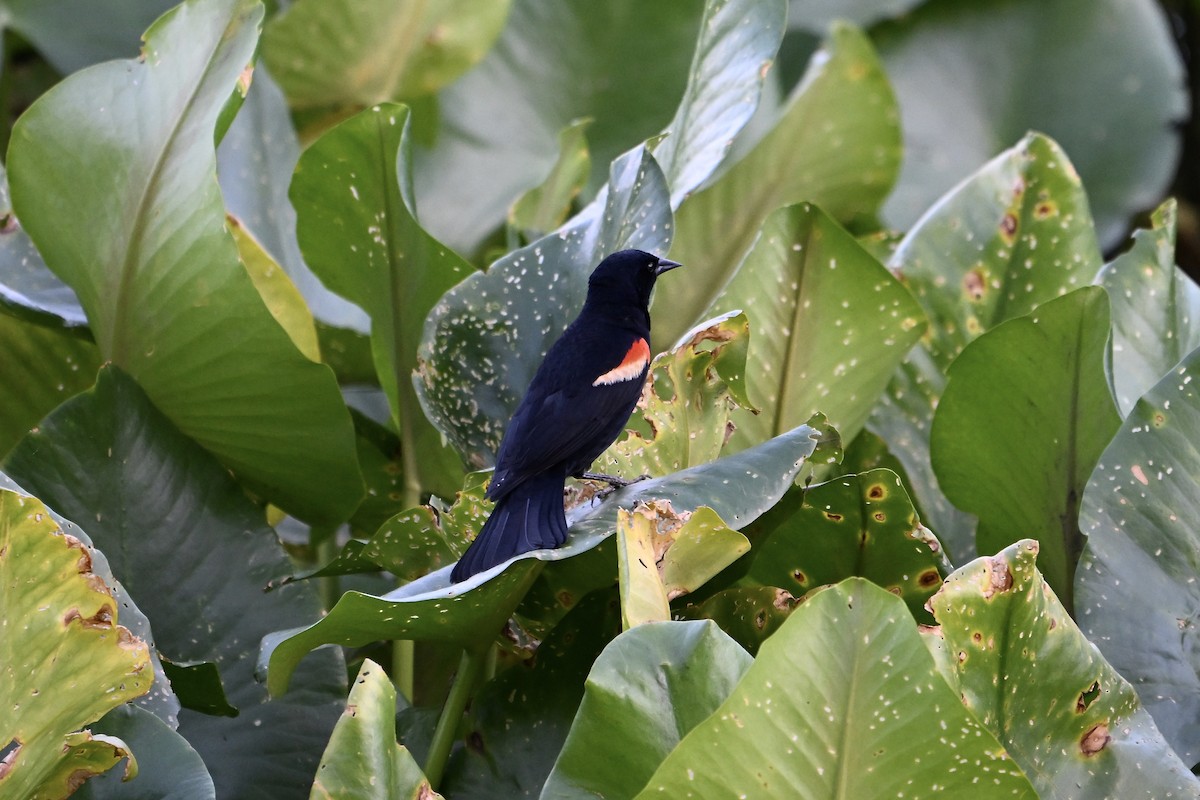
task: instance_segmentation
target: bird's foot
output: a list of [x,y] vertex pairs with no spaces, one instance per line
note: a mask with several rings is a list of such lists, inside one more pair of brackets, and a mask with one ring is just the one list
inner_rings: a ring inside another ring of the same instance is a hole
[[617,476],[602,473],[584,472],[575,477],[582,479],[598,481],[607,483],[609,488],[597,492],[596,496],[603,499],[618,489],[650,478],[651,476],[647,474],[643,474],[632,480],[628,480]]

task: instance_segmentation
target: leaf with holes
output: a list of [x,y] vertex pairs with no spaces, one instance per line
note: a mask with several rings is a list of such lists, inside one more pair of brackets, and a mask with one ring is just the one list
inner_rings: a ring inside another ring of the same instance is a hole
[[981,550],[997,549],[1019,534],[1039,539],[1046,579],[1070,610],[1076,564],[1084,542],[1079,523],[1080,502],[1088,477],[1120,423],[1102,368],[1109,331],[1108,300],[1103,288],[1086,287],[1044,304],[1027,316],[1005,322],[969,345],[949,368],[947,388],[939,403],[930,438],[933,467],[947,496],[961,508],[979,515],[978,546]]
[[[760,649],[757,657],[722,706],[695,727],[666,758],[637,797],[733,797],[742,796],[823,798],[904,796],[909,797],[1035,798],[1032,787],[993,736],[974,719],[938,672],[903,601],[863,579],[855,577],[820,592],[800,606]],[[980,769],[987,769],[988,780],[979,780]]]
[[231,94],[249,78],[245,68],[253,56],[262,9],[254,0],[189,0],[158,20],[147,32],[143,59],[104,64],[68,77],[35,102],[15,124],[8,163],[14,208],[48,266],[78,293],[102,357],[134,376],[173,423],[214,453],[250,487],[297,516],[336,523],[350,516],[362,493],[349,418],[330,370],[303,357],[271,316],[246,273],[224,224],[224,208],[215,176],[214,140]]
[[749,587],[737,586],[715,591],[702,601],[675,609],[676,618],[690,620],[706,619],[714,621],[727,634],[752,655],[756,654],[763,643],[778,630],[800,601],[785,590],[768,586]]
[[1133,246],[1104,267],[1096,281],[1108,291],[1112,307],[1113,329],[1110,358],[1107,364],[1110,380],[1121,414],[1127,416],[1144,393],[1149,390],[1190,352],[1200,345],[1200,287],[1175,264],[1177,209],[1175,200],[1168,200],[1152,214],[1151,228],[1135,231]]
[[925,328],[923,313],[906,289],[829,216],[811,204],[804,203],[771,213],[735,275],[714,300],[706,315],[748,308],[755,326],[746,365],[747,392],[761,413],[734,412],[733,444],[740,449],[785,431],[809,419],[815,412],[822,412],[847,441],[859,431],[891,375]]
[[1195,491],[1200,470],[1200,401],[1194,380],[1200,372],[1200,351],[1194,350],[1138,402],[1101,458],[1083,494],[1079,523],[1087,539],[1076,576],[1077,614],[1082,629],[1118,671],[1132,682],[1164,735],[1188,765],[1200,761],[1200,642],[1196,614],[1200,599],[1195,553],[1200,549],[1200,534],[1193,522],[1200,517],[1200,495]]
[[901,143],[894,100],[886,78],[866,36],[849,25],[838,24],[776,123],[754,149],[711,184],[685,201],[678,211],[676,242],[670,256],[689,266],[690,279],[667,295],[660,293],[654,308],[672,310],[654,335],[657,343],[673,342],[709,309],[726,284],[743,268],[739,265],[772,212],[782,206],[809,200],[842,222],[873,211],[885,197],[898,171]]
[[1037,542],[1022,540],[992,557],[979,558],[952,574],[930,604],[940,627],[927,631],[927,642],[948,682],[962,698],[962,703],[999,741],[1030,778],[1042,798],[1053,800],[1086,797],[1142,798],[1193,797],[1200,793],[1200,783],[1166,744],[1132,688],[1083,635],[1036,569]]
[[592,466],[594,471],[633,478],[642,475],[663,475],[713,460],[719,456],[731,433],[730,413],[735,407],[752,408],[746,395],[746,362],[750,336],[748,319],[744,313],[732,312],[698,326],[670,351],[660,354],[652,361],[646,386],[627,434],[601,455]]
[[13,797],[66,796],[72,781],[108,770],[127,755],[123,741],[75,732],[112,708],[147,692],[154,678],[147,644],[120,625],[120,611],[110,589],[93,573],[91,559],[84,543],[64,533],[40,500],[0,488],[0,592],[4,597],[4,636],[0,640],[0,706],[7,710],[0,720],[0,794]]
[[919,622],[929,620],[924,607],[950,569],[936,538],[922,525],[899,478],[889,470],[879,469],[856,475],[848,475],[802,490],[794,489],[756,525],[759,530],[745,575],[738,581],[741,586],[777,587],[799,598],[820,586],[835,583],[851,576],[862,576],[902,598]]
[[422,414],[411,381],[425,317],[444,293],[475,270],[425,232],[416,219],[409,175],[409,109],[403,105],[387,104],[365,110],[327,132],[301,155],[289,194],[296,209],[299,243],[308,264],[329,288],[365,309],[371,317],[371,346],[376,373],[389,402],[394,428],[400,432],[406,486],[446,493],[454,491],[460,483],[461,465],[454,451],[444,446],[437,431]]

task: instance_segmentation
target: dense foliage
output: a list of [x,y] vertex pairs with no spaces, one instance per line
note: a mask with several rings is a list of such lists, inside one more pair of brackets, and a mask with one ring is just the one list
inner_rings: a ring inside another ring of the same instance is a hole
[[[460,0],[435,4],[354,0],[130,2],[9,2],[2,104],[26,105],[7,133],[0,251],[0,796],[125,798],[670,797],[1199,798],[1200,600],[1200,289],[1175,264],[1180,208],[1164,195],[1177,163],[1188,98],[1163,9],[1148,0],[863,0],[846,3],[763,0]],[[569,541],[450,585],[449,570],[490,510],[482,494],[503,428],[545,351],[581,307],[588,272],[607,253],[632,246],[685,262],[655,296],[652,376],[628,430],[596,466],[641,481],[607,495],[586,481],[568,486]]]

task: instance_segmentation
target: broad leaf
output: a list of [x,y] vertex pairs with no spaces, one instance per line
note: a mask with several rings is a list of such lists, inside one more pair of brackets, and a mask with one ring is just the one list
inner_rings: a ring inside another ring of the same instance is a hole
[[[903,602],[863,579],[853,578],[821,592],[799,607],[763,646],[735,689],[714,713],[694,727],[660,765],[638,797],[803,797],[809,800],[825,798],[912,797],[1035,798],[1035,792],[992,735],[974,719],[938,673]],[[988,780],[978,779],[982,769],[987,769]]]
[[870,428],[881,436],[903,463],[930,524],[956,559],[967,559],[975,553],[973,520],[955,509],[944,496],[930,465],[928,438],[934,410],[945,387],[945,370],[966,344],[1001,322],[1028,313],[1042,303],[1090,282],[1102,263],[1085,194],[1077,174],[1060,148],[1045,136],[1031,134],[975,172],[930,209],[901,242],[888,265],[911,289],[931,321],[928,335],[897,372],[870,422]]
[[308,264],[329,288],[365,309],[371,318],[371,345],[377,375],[389,402],[394,427],[401,432],[406,487],[450,493],[458,486],[462,468],[455,452],[443,446],[439,434],[421,413],[411,380],[425,317],[443,294],[473,272],[473,268],[426,233],[415,218],[409,175],[409,111],[404,105],[386,104],[363,111],[325,134],[301,156],[289,196],[296,207],[299,242]]
[[1132,688],[1083,635],[1036,569],[1037,542],[1022,540],[992,557],[979,558],[952,574],[930,604],[941,627],[931,631],[927,641],[963,704],[998,740],[1024,770],[1044,800],[1065,800],[1083,797],[1157,798],[1198,796],[1200,783],[1166,744]]
[[799,28],[819,35],[824,33],[835,20],[846,20],[863,27],[882,20],[901,17],[926,0],[789,0],[789,29]]
[[1039,0],[1021,0],[985,5],[966,4],[952,0],[931,0],[894,24],[875,31],[875,40],[898,99],[906,143],[903,168],[895,190],[884,207],[885,220],[897,228],[907,228],[943,193],[987,158],[1030,130],[1043,131],[1061,142],[1088,187],[1102,243],[1110,248],[1124,235],[1129,217],[1157,203],[1174,175],[1181,145],[1177,121],[1186,117],[1188,104],[1181,61],[1163,9],[1151,0],[1067,0],[1049,6]]
[[526,241],[540,238],[563,223],[569,214],[573,203],[582,190],[590,174],[591,162],[586,139],[586,130],[592,121],[586,118],[571,123],[559,133],[558,142],[559,154],[556,162],[542,183],[521,195],[509,210],[508,225],[520,233]]
[[229,702],[241,711],[237,718],[215,717],[186,710],[179,712],[179,731],[206,761],[220,796],[291,797],[308,785],[345,693],[341,655],[329,650],[315,657],[298,683],[304,690],[270,703],[263,688],[254,678],[254,654],[261,636],[275,627],[312,620],[320,611],[314,588],[297,584],[266,595],[261,590],[270,578],[287,570],[289,562],[273,531],[264,524],[262,509],[251,503],[220,463],[172,426],[131,379],[110,366],[101,371],[96,387],[63,405],[15,448],[5,465],[12,476],[68,517],[88,520],[88,531],[97,547],[109,553],[113,570],[153,624],[156,648],[176,661],[212,661],[218,666]]
[[924,330],[924,315],[911,294],[828,215],[806,203],[774,211],[764,222],[758,237],[738,269],[706,311],[707,315],[748,308],[754,329],[746,365],[747,394],[762,413],[735,412],[733,442],[739,449],[772,437],[808,420],[821,411],[847,441],[860,430],[887,381]]
[[763,643],[778,630],[800,601],[785,590],[769,586],[748,587],[736,586],[714,592],[701,602],[676,609],[675,614],[676,619],[695,620],[711,620],[750,654],[756,654]]
[[434,3],[397,3],[390,0],[362,0],[334,2],[327,0],[296,0],[269,24],[263,38],[263,57],[295,109],[346,107],[355,110],[380,103],[428,94],[453,81],[481,59],[503,27],[508,12],[509,0],[457,0]]
[[1075,570],[1083,542],[1078,511],[1088,477],[1121,422],[1104,376],[1103,363],[1109,331],[1108,297],[1101,288],[1087,287],[1045,304],[1031,314],[1002,324],[967,347],[950,367],[947,386],[938,406],[931,433],[932,462],[944,492],[957,506],[979,516],[978,547],[983,551],[1000,549],[1017,534],[1039,540],[1046,579],[1070,610]]
[[369,659],[365,659],[352,685],[345,710],[335,727],[319,766],[310,796],[311,800],[343,797],[358,800],[399,800],[404,797],[413,800],[432,800],[443,796],[434,792],[408,750],[396,742],[396,692],[383,669]]
[[14,127],[8,167],[15,209],[49,267],[78,293],[102,357],[132,374],[178,427],[216,454],[249,485],[298,516],[333,522],[349,516],[361,494],[349,419],[329,369],[304,359],[271,317],[242,266],[224,224],[224,210],[215,178],[214,142],[220,116],[254,52],[261,7],[251,0],[190,0],[159,20],[147,33],[143,60],[107,63],[69,77],[33,104]]
[[888,470],[880,469],[856,475],[848,475],[802,490],[794,489],[760,521],[746,573],[738,582],[744,586],[777,587],[798,598],[820,586],[835,583],[852,576],[864,577],[902,598],[919,622],[929,618],[923,608],[949,570],[937,539],[921,523],[899,478]]
[[1103,268],[1096,281],[1107,290],[1112,306],[1113,328],[1110,360],[1108,365],[1109,377],[1121,414],[1127,416],[1142,395],[1153,387],[1187,354],[1200,345],[1200,287],[1175,264],[1177,210],[1175,200],[1169,200],[1152,214],[1150,229],[1135,231],[1131,248]]
[[633,797],[644,786],[658,766],[688,732],[714,711],[729,695],[752,662],[751,657],[711,622],[679,622],[642,625],[615,638],[595,661],[588,676],[583,699],[565,743],[542,792],[541,798]]
[[93,572],[88,549],[81,541],[64,533],[40,500],[0,488],[0,593],[5,634],[0,640],[0,706],[6,710],[0,721],[0,748],[6,752],[0,764],[0,795],[15,797],[65,797],[72,782],[106,771],[125,757],[124,744],[118,738],[106,743],[75,732],[112,708],[149,691],[154,676],[147,644],[120,625],[120,610],[109,588]]
[[[672,258],[688,265],[690,278],[669,295],[670,316],[656,329],[655,342],[672,342],[701,317],[732,277],[770,214],[779,207],[809,200],[843,222],[874,210],[888,192],[898,168],[901,145],[894,101],[886,78],[866,36],[850,26],[838,25],[769,133],[748,153],[711,185],[689,198],[679,209]],[[660,294],[655,308],[665,310],[666,295]]]
[[1200,547],[1200,534],[1193,522],[1200,517],[1200,496],[1195,489],[1200,475],[1200,399],[1193,379],[1200,373],[1200,350],[1193,351],[1138,402],[1101,458],[1084,491],[1079,524],[1088,537],[1076,576],[1077,607],[1080,626],[1117,670],[1133,683],[1164,735],[1188,765],[1200,761],[1200,640],[1195,611],[1200,605],[1200,586],[1196,553]]
[[137,50],[140,34],[158,17],[174,4],[174,0],[139,0],[135,2],[114,2],[100,5],[88,0],[5,0],[5,27],[10,27],[31,43],[61,73],[66,74],[99,62],[128,56]]

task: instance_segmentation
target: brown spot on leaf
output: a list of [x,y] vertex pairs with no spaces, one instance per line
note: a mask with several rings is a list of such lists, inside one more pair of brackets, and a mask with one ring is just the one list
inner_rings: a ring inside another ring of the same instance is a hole
[[1151,420],[1156,428],[1160,428],[1164,426],[1166,421],[1165,415],[1160,412],[1156,412]]
[[833,512],[825,511],[824,516],[831,521],[840,522],[844,519],[843,515],[839,514]]
[[881,523],[886,521],[887,518],[885,513],[881,511],[875,511],[872,516],[874,520]]
[[807,578],[801,569],[796,569],[792,571],[792,576],[795,581],[803,585],[806,582]]
[[774,597],[772,602],[775,608],[782,610],[789,610],[797,604],[797,599],[791,594],[781,589],[776,589]]
[[1080,746],[1081,752],[1086,756],[1092,756],[1104,749],[1111,740],[1106,723],[1099,723],[1088,730],[1081,739]]
[[1013,577],[1008,565],[1004,560],[995,558],[986,559],[987,570],[984,576],[984,585],[982,591],[983,599],[989,599],[999,592],[1005,592],[1011,589],[1013,585]]
[[1035,205],[1033,213],[1036,220],[1044,220],[1057,215],[1058,211],[1058,207],[1054,202],[1047,200],[1042,200]]
[[107,629],[112,628],[113,618],[113,608],[107,604],[103,604],[94,615],[84,618],[78,608],[71,608],[64,614],[63,621],[64,626],[78,620],[84,628]]
[[563,607],[569,609],[573,607],[575,603],[575,599],[572,593],[566,590],[561,590],[556,596],[556,598]]
[[756,628],[760,631],[764,629],[766,622],[766,612],[761,610],[755,615],[754,623]]
[[897,586],[892,586],[887,588],[887,591],[898,597],[903,595],[901,587]]
[[418,792],[418,800],[430,800],[438,796],[433,790],[428,782],[422,782]]
[[975,632],[972,636],[973,641],[977,644],[982,644],[983,640],[983,636],[981,632]]
[[873,484],[868,488],[867,495],[868,499],[874,501],[879,501],[885,499],[887,495],[886,488],[881,484]]
[[1010,212],[1005,214],[1000,224],[1000,230],[1001,236],[1006,242],[1011,243],[1015,238],[1018,228],[1018,222],[1016,216]]
[[0,761],[0,779],[2,779],[10,773],[22,746],[21,741],[14,739],[0,749],[4,754]]
[[16,231],[18,228],[17,220],[13,214],[9,213],[0,217],[0,234],[10,234]]
[[940,575],[936,569],[930,569],[921,573],[918,577],[918,585],[924,588],[930,588],[939,584],[941,581]]
[[979,302],[984,298],[987,287],[986,279],[987,279],[986,271],[981,266],[976,266],[970,270],[964,275],[962,283],[964,292],[970,301]]

